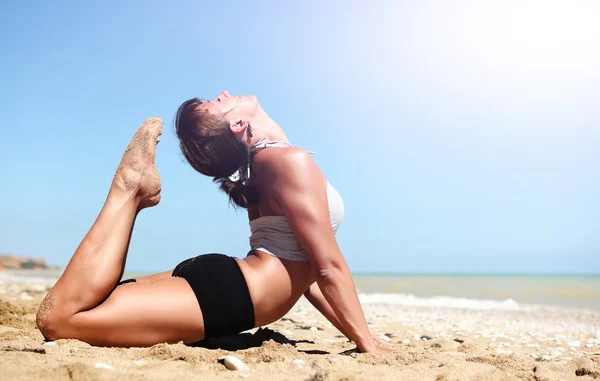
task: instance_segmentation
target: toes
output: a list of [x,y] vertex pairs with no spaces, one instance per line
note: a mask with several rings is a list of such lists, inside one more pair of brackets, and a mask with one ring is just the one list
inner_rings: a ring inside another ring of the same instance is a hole
[[142,127],[150,132],[157,140],[162,133],[162,119],[157,117],[152,117],[154,118],[149,118],[145,120],[142,126]]

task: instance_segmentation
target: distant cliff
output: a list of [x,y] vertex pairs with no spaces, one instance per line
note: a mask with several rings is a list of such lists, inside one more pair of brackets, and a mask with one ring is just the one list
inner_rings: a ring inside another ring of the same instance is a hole
[[0,254],[0,270],[9,269],[56,269],[59,267],[55,266],[48,265],[44,259],[20,257],[7,254]]

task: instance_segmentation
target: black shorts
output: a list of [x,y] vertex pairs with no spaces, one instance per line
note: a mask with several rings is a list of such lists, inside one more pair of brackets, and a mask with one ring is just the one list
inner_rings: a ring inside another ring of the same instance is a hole
[[[244,276],[234,258],[220,254],[205,254],[181,262],[172,272],[172,276],[184,278],[188,282],[196,296],[203,315],[205,334],[206,339],[235,334],[253,328],[255,324],[254,308]],[[119,282],[118,285],[135,282],[135,278]]]
[[255,324],[254,308],[246,282],[235,258],[220,254],[205,254],[183,261],[173,271],[172,276],[184,278],[190,285],[195,294],[202,312],[204,321],[205,338],[213,338],[238,333],[253,328]]

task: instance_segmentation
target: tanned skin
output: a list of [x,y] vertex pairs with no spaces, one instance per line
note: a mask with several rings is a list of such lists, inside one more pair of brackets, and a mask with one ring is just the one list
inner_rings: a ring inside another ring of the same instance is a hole
[[[172,270],[155,274],[115,288],[122,275],[135,220],[142,210],[157,205],[160,199],[160,179],[154,163],[157,142],[162,131],[162,121],[156,117],[145,121],[134,136],[123,157],[100,214],[76,251],[61,277],[42,303],[37,315],[38,328],[47,339],[71,338],[102,346],[149,346],[164,342],[196,342],[205,338],[202,313],[195,296],[186,279],[171,276]],[[254,251],[244,259],[236,259],[246,280],[254,306],[256,327],[268,324],[284,316],[303,295],[363,352],[386,353],[391,350],[381,347],[381,341],[370,335],[349,269],[335,238],[330,224],[325,177],[308,154],[299,148],[262,149],[254,158],[251,179],[261,190],[258,203],[247,209],[250,220],[265,215],[281,215],[286,217],[309,257],[309,262],[292,261],[278,258],[260,251]],[[231,96],[225,91],[212,100],[197,106],[209,112],[227,117],[231,131],[239,141],[251,146],[264,137],[287,141],[285,133],[264,111],[253,96]],[[251,123],[252,137],[247,133]]]

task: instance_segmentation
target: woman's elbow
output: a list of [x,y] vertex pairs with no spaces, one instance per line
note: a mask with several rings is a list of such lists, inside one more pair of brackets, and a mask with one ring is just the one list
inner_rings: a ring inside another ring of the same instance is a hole
[[317,277],[319,281],[331,282],[340,279],[344,274],[343,268],[340,264],[331,263],[330,265],[322,267],[318,270]]

